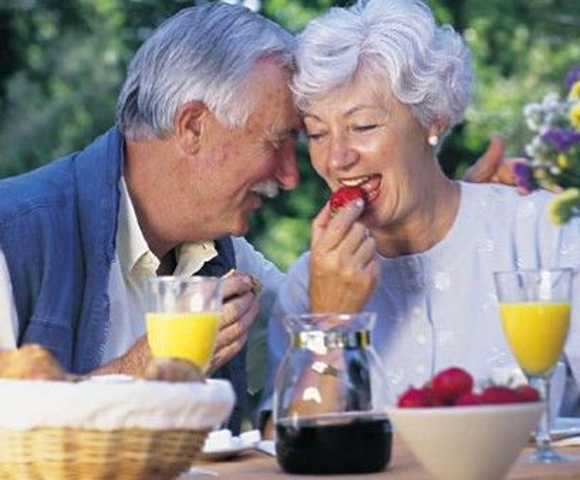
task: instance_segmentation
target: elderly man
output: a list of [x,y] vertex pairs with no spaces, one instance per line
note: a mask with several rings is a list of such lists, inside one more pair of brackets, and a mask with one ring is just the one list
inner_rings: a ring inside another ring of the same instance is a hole
[[[282,275],[241,237],[248,229],[250,214],[262,206],[262,196],[274,196],[279,188],[292,190],[298,182],[295,153],[295,138],[299,123],[287,85],[291,73],[293,37],[277,25],[244,8],[218,3],[185,9],[162,24],[135,54],[118,100],[116,126],[85,148],[35,171],[0,182],[0,348],[10,348],[32,342],[44,344],[67,370],[80,373],[139,373],[150,357],[142,314],[137,299],[139,281],[150,275],[223,275],[232,268],[255,275],[263,283],[266,295],[275,290]],[[248,274],[237,274],[224,280],[224,310],[211,372],[231,380],[240,400],[229,425],[235,432],[239,431],[246,384],[244,348],[250,327],[260,309]]]

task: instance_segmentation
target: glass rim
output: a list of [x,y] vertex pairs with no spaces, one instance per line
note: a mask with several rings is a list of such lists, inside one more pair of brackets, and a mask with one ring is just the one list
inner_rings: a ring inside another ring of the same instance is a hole
[[341,313],[330,312],[320,313],[294,313],[284,315],[284,318],[303,319],[309,318],[316,319],[324,318],[329,317],[337,317],[340,319],[344,319],[356,316],[368,317],[372,318],[377,316],[376,312],[363,311],[365,312]]
[[569,272],[572,274],[575,272],[575,269],[571,267],[557,267],[551,268],[530,268],[507,270],[501,270],[492,272],[493,276],[497,276],[511,274],[528,274],[544,272],[549,272],[551,273],[562,272],[560,273]]

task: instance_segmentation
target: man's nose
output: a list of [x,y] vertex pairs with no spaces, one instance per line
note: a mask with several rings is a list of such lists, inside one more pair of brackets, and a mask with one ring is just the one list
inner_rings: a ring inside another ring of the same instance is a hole
[[299,182],[300,177],[297,165],[297,158],[295,145],[287,147],[281,152],[281,156],[278,167],[275,174],[276,179],[283,190],[292,190],[296,188]]

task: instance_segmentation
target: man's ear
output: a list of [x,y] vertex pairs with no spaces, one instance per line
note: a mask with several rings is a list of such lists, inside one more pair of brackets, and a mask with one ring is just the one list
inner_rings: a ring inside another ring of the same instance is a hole
[[174,128],[175,136],[179,144],[184,151],[189,154],[195,154],[199,150],[200,140],[209,111],[207,107],[203,102],[197,101],[192,101],[181,106],[178,110],[175,116]]

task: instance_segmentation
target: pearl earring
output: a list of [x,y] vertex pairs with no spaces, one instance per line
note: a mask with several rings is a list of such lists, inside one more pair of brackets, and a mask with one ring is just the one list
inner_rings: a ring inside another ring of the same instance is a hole
[[439,137],[436,135],[430,135],[427,140],[428,144],[432,146],[433,147],[437,146],[437,145],[439,141]]

